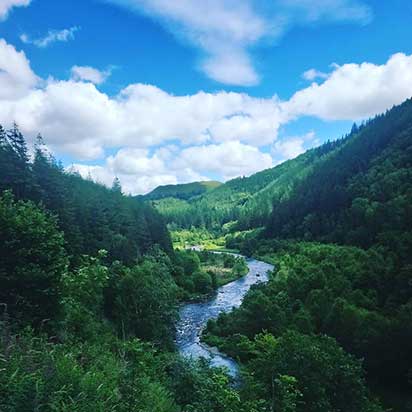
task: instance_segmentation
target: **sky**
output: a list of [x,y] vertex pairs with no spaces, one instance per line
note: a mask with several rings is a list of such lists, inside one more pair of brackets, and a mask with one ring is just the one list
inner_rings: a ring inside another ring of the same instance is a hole
[[148,0],[0,0],[0,124],[8,128],[15,120],[30,144],[40,132],[49,149],[66,168],[110,186],[117,175],[125,193],[144,194],[160,185],[212,179],[223,181],[240,176],[246,176],[276,165],[328,140],[336,139],[348,132],[355,121],[360,122],[384,111],[412,96],[412,1],[406,0]]

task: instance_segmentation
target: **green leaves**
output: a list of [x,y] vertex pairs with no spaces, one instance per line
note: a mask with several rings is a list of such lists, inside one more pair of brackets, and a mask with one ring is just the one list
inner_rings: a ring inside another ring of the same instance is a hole
[[61,281],[62,276],[67,270],[68,261],[63,247],[64,243],[63,235],[57,230],[55,219],[46,214],[32,203],[20,201],[16,202],[10,192],[5,192],[0,199],[0,248],[2,252],[0,256],[0,302],[5,303],[10,316],[23,323],[38,326],[45,320],[50,319],[56,320],[60,311]]

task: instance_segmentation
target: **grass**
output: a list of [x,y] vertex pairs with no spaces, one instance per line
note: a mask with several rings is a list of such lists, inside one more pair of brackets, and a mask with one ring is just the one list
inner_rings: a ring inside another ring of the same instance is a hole
[[216,276],[217,286],[220,287],[231,282],[236,280],[244,276],[248,273],[248,269],[243,273],[239,275],[236,273],[230,268],[224,268],[220,266],[202,265],[202,269],[206,271],[214,272]]

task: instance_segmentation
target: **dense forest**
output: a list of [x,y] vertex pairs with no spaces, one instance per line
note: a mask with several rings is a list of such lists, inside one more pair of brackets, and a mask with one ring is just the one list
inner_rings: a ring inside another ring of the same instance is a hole
[[174,328],[179,300],[212,293],[214,288],[229,280],[210,270],[222,266],[235,277],[245,275],[244,260],[221,256],[216,263],[212,255],[182,251],[174,253],[166,227],[157,212],[140,200],[123,196],[118,179],[109,189],[64,170],[48,152],[39,137],[32,157],[16,124],[11,130],[0,129],[0,383],[0,410],[6,412],[39,411],[95,412],[118,411],[160,412],[185,411],[251,411],[254,405],[243,405],[224,370],[209,367],[207,362],[189,362],[178,355],[174,346]]
[[[7,412],[33,411],[246,412],[404,412],[412,410],[412,202],[412,99],[353,129],[345,138],[329,142],[275,168],[202,190],[198,185],[160,188],[147,198],[124,196],[117,178],[110,189],[65,170],[48,152],[40,136],[31,155],[18,126],[0,132],[0,410]],[[275,265],[267,283],[253,286],[240,307],[209,322],[201,339],[237,360],[240,366],[239,378],[234,382],[225,369],[213,368],[206,360],[192,361],[179,356],[174,340],[179,303],[210,297],[219,286],[246,275],[245,259],[231,255],[184,249],[199,240],[208,245],[222,244]],[[186,229],[169,233],[166,223],[173,229]],[[179,249],[173,250],[171,239]]]
[[221,183],[216,181],[204,181],[200,182],[194,182],[185,184],[171,185],[160,186],[155,189],[142,197],[146,200],[158,200],[168,198],[172,198],[184,200],[188,200],[201,195],[221,185]]
[[161,217],[154,209],[140,201],[130,197],[122,196],[120,183],[116,178],[111,189],[82,178],[77,174],[66,172],[47,150],[40,135],[37,139],[33,158],[30,162],[26,143],[16,124],[12,129],[6,132],[0,125],[0,191],[11,190],[17,200],[30,200],[55,215],[59,229],[64,232],[66,248],[70,255],[95,254],[101,249],[107,250],[111,260],[119,259],[128,263],[147,252],[153,245],[158,244],[168,253],[172,252],[170,237]]
[[256,256],[274,264],[276,269],[267,285],[255,287],[247,296],[239,309],[210,323],[204,336],[205,340],[240,360],[245,366],[245,375],[268,396],[273,388],[269,374],[291,372],[296,381],[296,388],[305,401],[297,410],[356,410],[360,407],[338,406],[339,400],[331,396],[336,389],[328,387],[329,373],[325,370],[324,390],[331,390],[328,407],[319,409],[312,383],[311,371],[304,366],[310,357],[315,356],[308,348],[295,348],[304,364],[288,365],[273,352],[273,359],[267,358],[271,352],[287,343],[294,346],[294,340],[301,340],[309,345],[338,345],[362,364],[369,387],[395,410],[411,410],[412,340],[412,99],[408,101],[359,127],[355,126],[350,134],[301,181],[297,181],[286,199],[274,199],[272,213],[264,229],[231,234],[226,237],[227,247],[238,248],[245,254]]
[[[193,227],[203,227],[218,235],[233,230],[245,230],[265,225],[272,210],[274,200],[282,200],[288,197],[292,189],[297,182],[303,180],[316,166],[319,162],[326,158],[331,151],[343,144],[345,138],[332,142],[328,142],[318,148],[310,150],[297,158],[283,163],[274,168],[265,170],[248,177],[242,177],[231,180],[200,195],[196,195],[188,198],[180,194],[178,188],[186,185],[178,185],[176,190],[169,189],[165,193],[162,188],[157,189],[145,196],[145,200],[151,200],[156,209],[163,215],[167,223],[171,224],[171,229],[189,229]],[[160,197],[158,190],[169,195]]]

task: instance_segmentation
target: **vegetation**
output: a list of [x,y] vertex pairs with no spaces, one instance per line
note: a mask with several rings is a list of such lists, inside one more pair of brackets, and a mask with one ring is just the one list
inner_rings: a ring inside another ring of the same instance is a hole
[[[253,406],[245,408],[224,371],[209,367],[206,362],[188,363],[175,353],[173,341],[178,301],[182,291],[176,280],[183,270],[179,263],[189,266],[191,254],[184,252],[174,256],[167,230],[158,214],[141,201],[123,196],[117,181],[111,190],[66,172],[38,146],[33,162],[29,161],[25,140],[16,127],[6,132],[1,128],[0,155],[0,186],[3,191],[0,197],[0,351],[0,410],[7,412],[36,411],[76,411],[80,412],[111,411],[167,412],[222,411],[251,411]],[[196,285],[203,283],[196,278]]]
[[202,269],[211,274],[212,278],[217,280],[215,282],[217,287],[224,285],[237,279],[247,274],[248,272],[248,267],[244,258],[240,256],[236,256],[232,254],[222,253],[216,253],[205,251],[199,254]]
[[186,300],[195,300],[206,297],[216,290],[218,287],[244,276],[249,271],[244,258],[225,253],[217,253],[205,251],[199,252],[187,250],[180,250],[176,252],[175,277],[176,283],[181,289],[181,299]]
[[[286,199],[274,199],[272,214],[264,229],[243,232],[226,236],[227,246],[239,248],[242,253],[257,256],[275,265],[276,270],[268,284],[251,289],[240,308],[210,324],[204,337],[208,343],[219,347],[245,364],[245,369],[259,385],[267,385],[263,364],[255,369],[256,362],[262,355],[259,340],[267,333],[275,346],[286,337],[294,336],[298,339],[329,337],[354,358],[361,359],[368,385],[386,400],[396,394],[397,400],[390,399],[388,407],[398,403],[403,411],[410,410],[412,403],[410,396],[412,361],[409,348],[412,344],[412,260],[411,214],[412,196],[412,99],[385,114],[357,127],[302,180],[296,183]],[[309,383],[292,368],[296,353],[285,362],[286,368],[277,367],[275,372],[293,377],[291,395],[301,399],[302,410],[312,410],[309,395],[303,392]],[[336,406],[330,406],[324,410],[335,410]]]
[[10,189],[18,200],[32,200],[56,216],[58,228],[64,232],[66,247],[70,255],[76,258],[84,254],[94,255],[101,249],[107,250],[109,259],[131,263],[148,251],[153,245],[158,244],[168,253],[172,253],[170,237],[161,217],[155,210],[141,201],[122,195],[119,183],[115,181],[112,190],[88,180],[84,180],[77,174],[66,172],[63,168],[46,150],[40,136],[37,141],[33,161],[29,162],[28,149],[23,137],[16,125],[12,129],[6,132],[0,125],[0,192]]
[[[0,389],[0,411],[40,411],[277,412],[383,412],[383,406],[401,412],[411,410],[412,354],[412,99],[359,127],[355,125],[350,134],[335,142],[326,144],[280,166],[206,190],[202,184],[162,188],[149,195],[150,202],[122,195],[117,179],[110,190],[66,171],[50,156],[39,138],[32,161],[17,125],[7,131],[0,128]],[[203,339],[239,361],[242,377],[235,387],[224,370],[211,368],[205,360],[193,361],[179,358],[174,343],[174,327],[179,301],[208,296],[220,285],[246,274],[245,260],[232,255],[185,250],[187,246],[222,247],[224,242],[227,247],[272,263],[276,267],[267,284],[254,285],[239,308],[208,323]],[[165,222],[172,231],[175,252]]]
[[172,198],[184,200],[188,200],[195,197],[203,194],[221,185],[221,183],[216,181],[203,181],[201,182],[194,182],[185,184],[175,185],[170,185],[160,186],[151,192],[145,195],[144,198],[147,200],[152,200],[152,201],[161,199]]
[[217,250],[225,248],[226,242],[224,236],[217,236],[204,228],[196,228],[184,229],[176,230],[174,225],[169,225],[171,232],[172,241],[174,249],[179,249],[183,250],[187,248],[191,248],[195,247],[206,250]]
[[173,195],[171,189],[169,198],[162,198],[153,202],[156,209],[163,215],[167,222],[173,224],[173,229],[205,228],[219,235],[228,231],[252,229],[264,225],[267,221],[272,210],[274,200],[281,200],[287,198],[296,182],[303,180],[316,166],[320,162],[327,157],[329,153],[341,145],[343,140],[328,142],[319,148],[311,150],[295,159],[286,162],[274,168],[257,173],[249,177],[236,178],[201,195],[187,199],[177,194]]

